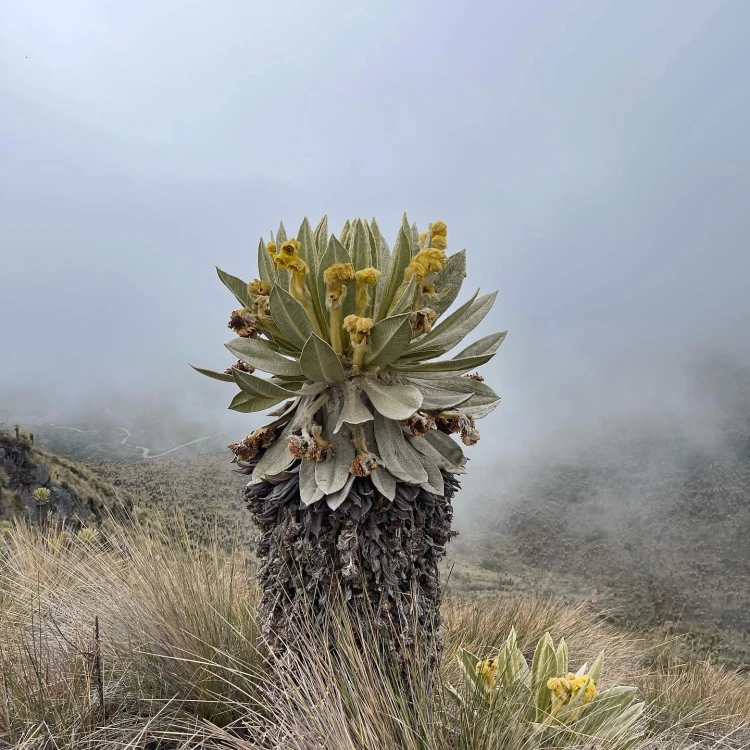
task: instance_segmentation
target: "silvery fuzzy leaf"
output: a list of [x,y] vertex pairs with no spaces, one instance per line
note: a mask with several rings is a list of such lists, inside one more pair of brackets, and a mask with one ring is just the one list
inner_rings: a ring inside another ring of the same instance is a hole
[[418,246],[415,246],[413,241],[412,228],[409,222],[408,217],[406,211],[402,216],[402,227],[408,239],[410,247],[410,251],[412,258],[418,250]]
[[600,682],[604,661],[604,652],[600,652],[588,673],[595,685]]
[[488,355],[446,360],[402,364],[397,364],[390,366],[394,371],[408,373],[425,373],[466,372],[484,364],[494,357],[494,353]]
[[[609,696],[610,691],[605,691],[597,696],[593,701],[583,707],[584,715],[572,724],[571,728],[577,733],[590,737],[595,737],[598,741],[620,739],[620,746],[627,747],[632,744],[632,737],[629,742],[623,742],[624,732],[630,728],[638,721],[645,707],[644,702],[627,705],[626,699],[617,695]],[[641,736],[644,731],[639,731],[636,736]]]
[[461,404],[461,412],[476,419],[480,419],[492,412],[500,402],[500,397],[486,384],[471,378],[453,376],[438,380],[422,381],[420,377],[415,377],[410,380],[419,388],[440,387],[450,391],[471,394],[471,398],[465,402]]
[[437,410],[442,411],[452,409],[462,404],[472,398],[472,394],[443,389],[431,383],[426,383],[415,380],[411,380],[408,382],[418,388],[423,395],[423,401],[420,408],[424,411],[433,411]]
[[412,416],[421,406],[423,398],[419,389],[412,385],[388,385],[377,379],[363,378],[361,382],[362,386],[376,410],[390,420],[404,420]]
[[216,267],[217,274],[222,282],[233,294],[239,303],[245,308],[251,308],[253,303],[253,297],[249,294],[247,284],[240,279],[227,273]]
[[455,463],[451,460],[432,443],[427,441],[425,437],[415,437],[410,437],[410,444],[423,456],[429,459],[441,469],[452,474],[457,474],[466,473],[463,466]]
[[352,231],[352,249],[351,253],[355,270],[361,270],[371,266],[371,257],[369,239],[369,234],[367,226],[361,219],[357,219],[354,223]]
[[267,341],[263,339],[268,346],[274,351],[281,354],[291,356],[297,358],[301,350],[301,347],[296,347],[284,337],[282,338],[283,334],[279,335],[272,335]]
[[288,437],[292,430],[295,421],[290,421],[275,441],[264,453],[256,465],[252,475],[253,479],[260,479],[264,478],[266,474],[275,475],[280,473],[289,469],[296,459],[290,453],[288,449]]
[[[456,318],[442,329],[442,323],[437,326],[423,339],[418,348],[422,348],[428,344],[430,348],[441,347],[448,351],[457,345],[473,330],[478,326],[493,306],[498,293],[496,292],[477,298],[464,312],[461,316]],[[444,322],[449,323],[449,318]]]
[[300,366],[306,377],[314,382],[343,382],[345,378],[345,373],[340,360],[331,346],[315,334],[311,333],[302,350],[300,357]]
[[[417,351],[415,350],[408,350],[397,360],[396,364],[406,366],[411,362],[424,361],[443,355],[446,351],[441,347],[437,348],[430,348]],[[415,342],[412,339],[412,344]]]
[[277,399],[277,402],[286,398],[297,395],[294,391],[287,389],[267,380],[248,373],[233,368],[232,375],[236,383],[241,390],[251,396],[263,399]]
[[537,643],[532,659],[531,672],[531,687],[535,693],[536,721],[541,721],[547,711],[551,698],[551,692],[547,685],[548,680],[555,676],[557,661],[551,637],[547,631]]
[[444,479],[437,464],[423,454],[416,452],[427,474],[428,478],[426,482],[422,483],[420,486],[427,491],[440,496],[444,496]]
[[324,494],[318,487],[316,483],[316,463],[302,460],[300,464],[299,471],[299,484],[300,498],[303,504],[307,506],[321,499]]
[[448,435],[438,430],[434,430],[427,433],[424,438],[446,458],[451,463],[456,466],[463,467],[467,460],[460,446]]
[[226,382],[234,382],[234,379],[231,374],[226,373],[198,367],[191,364],[190,366],[195,370],[200,373],[210,378]]
[[313,331],[313,323],[298,302],[278,284],[273,287],[270,296],[270,306],[273,322],[290,342],[301,349]]
[[240,392],[233,398],[228,407],[231,410],[243,413],[251,413],[265,410],[274,406],[280,402],[285,397],[275,398],[260,398],[251,396],[244,392]]
[[375,295],[375,303],[374,308],[376,312],[379,308],[381,299],[390,279],[390,271],[391,257],[389,247],[379,228],[375,219],[371,220],[371,229],[376,239],[377,245],[377,262],[376,266],[381,273],[377,283]]
[[398,479],[413,484],[420,484],[427,481],[427,474],[416,452],[407,442],[399,424],[391,419],[385,417],[378,412],[375,416],[374,425],[378,453],[384,464],[386,469]]
[[503,332],[492,334],[482,338],[470,345],[456,355],[454,359],[490,354],[494,354],[503,343],[507,335],[507,330]]
[[355,456],[355,450],[349,431],[335,432],[336,426],[342,406],[343,397],[335,393],[329,403],[326,413],[326,422],[324,428],[323,435],[333,446],[333,456],[326,461],[315,463],[315,475],[317,486],[327,495],[335,493],[344,486],[349,475],[349,469]]
[[389,310],[396,292],[403,280],[405,270],[411,260],[411,251],[409,237],[402,227],[399,233],[392,255],[387,282],[380,296],[375,317],[376,322],[384,318]]
[[419,231],[416,223],[412,223],[411,228],[411,238],[412,252],[412,256],[416,255],[419,251]]
[[[299,467],[293,467],[286,471],[279,472],[278,474],[265,474],[264,479],[273,484],[277,484],[281,482],[286,481],[299,473]],[[258,480],[258,482],[252,482],[257,484],[264,480]]]
[[327,215],[324,215],[319,222],[313,233],[316,249],[317,257],[321,259],[328,245],[328,219]]
[[467,681],[472,684],[477,691],[484,691],[484,687],[480,682],[480,678],[476,673],[476,666],[480,659],[470,652],[463,648],[458,648],[457,659]]
[[340,490],[326,496],[326,501],[329,508],[335,511],[347,498],[353,484],[355,478],[353,474],[349,474],[345,484]]
[[397,480],[384,466],[380,466],[371,473],[370,478],[378,491],[388,500],[393,501],[395,497]]
[[345,222],[339,235],[341,243],[348,248],[350,243],[352,226],[350,220],[347,219]]
[[427,348],[435,347],[431,342],[438,336],[444,332],[450,330],[468,315],[471,308],[480,293],[478,289],[471,298],[448,316],[433,327],[429,334],[422,337],[416,345],[416,349]]
[[339,433],[330,436],[331,442],[334,446],[334,455],[326,461],[316,462],[315,467],[315,476],[317,485],[325,495],[336,493],[344,485],[350,475],[349,469],[355,456],[355,451],[351,439]]
[[379,261],[380,259],[379,252],[379,239],[375,234],[371,226],[365,221],[364,224],[367,230],[370,249],[370,266],[380,271]]
[[307,384],[295,391],[296,395],[307,396],[314,396],[325,391],[328,387],[328,383],[310,383],[312,384]]
[[275,266],[268,251],[265,241],[261,238],[259,242],[258,253],[258,262],[259,278],[264,281],[270,284],[274,284],[276,281]]
[[328,387],[328,383],[319,382],[304,385],[295,391],[295,395],[306,396],[315,396],[324,391]]
[[400,293],[396,292],[397,297],[388,313],[391,317],[399,315],[407,311],[411,311],[413,306],[416,289],[416,278],[412,277]]
[[[286,270],[275,266],[274,269],[278,285],[283,289],[287,289],[289,285],[289,272]],[[283,222],[280,222],[279,228],[276,235],[275,242],[277,246],[277,251],[281,249],[282,244],[287,241],[287,237]]]
[[286,358],[270,349],[267,343],[259,338],[249,338],[239,337],[226,343],[225,347],[242,361],[247,363],[260,370],[277,375],[288,376],[301,376],[302,372],[297,362]]
[[365,358],[365,364],[371,366],[380,366],[388,364],[398,359],[409,348],[412,333],[409,312],[386,318],[375,324],[371,330],[369,350]]
[[334,432],[338,433],[344,423],[351,425],[361,424],[372,420],[373,416],[370,410],[364,403],[357,385],[354,381],[348,381],[344,384],[343,393],[343,405],[335,425]]
[[289,412],[296,408],[297,404],[296,399],[292,399],[287,401],[280,407],[272,412],[268,412],[267,416],[281,417],[285,415]]
[[308,281],[311,292],[311,300],[317,322],[324,336],[328,336],[328,316],[324,302],[317,293],[317,279],[323,276],[319,266],[320,259],[317,253],[312,231],[307,217],[304,217],[296,238],[300,244],[299,255],[307,264],[309,268]]
[[[436,275],[434,283],[438,297],[428,305],[440,315],[450,308],[459,293],[466,274],[466,250],[462,250],[448,257],[445,268]],[[442,295],[443,290],[448,290]]]

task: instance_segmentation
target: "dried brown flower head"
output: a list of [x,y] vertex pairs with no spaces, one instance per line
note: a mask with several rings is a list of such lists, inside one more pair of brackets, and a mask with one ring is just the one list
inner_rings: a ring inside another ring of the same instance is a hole
[[246,373],[253,373],[256,369],[244,361],[238,360],[235,364],[225,370],[225,373],[231,375],[233,369],[236,369]]
[[249,338],[257,337],[260,331],[258,324],[258,317],[251,312],[245,309],[240,309],[232,312],[227,326],[235,332],[238,336]]
[[313,424],[309,431],[305,428],[298,428],[293,431],[288,440],[288,447],[289,451],[293,457],[303,460],[318,462],[325,461],[334,455],[333,446],[322,437],[322,428],[318,425]]
[[478,430],[475,426],[473,417],[458,413],[452,412],[444,412],[436,416],[437,427],[443,432],[450,434],[460,433],[461,439],[464,444],[468,446],[474,445],[479,441],[480,435]]
[[249,461],[256,456],[261,449],[268,448],[273,442],[275,438],[275,434],[273,430],[268,428],[259,428],[241,441],[237,443],[229,444],[228,448],[233,452],[239,461]]
[[430,416],[424,413],[418,412],[408,420],[406,423],[412,435],[418,436],[422,436],[431,431],[436,429],[437,427],[435,420]]
[[429,308],[422,308],[422,309],[412,312],[410,316],[410,320],[411,326],[415,334],[427,334],[432,330],[432,326],[438,316],[437,312]]

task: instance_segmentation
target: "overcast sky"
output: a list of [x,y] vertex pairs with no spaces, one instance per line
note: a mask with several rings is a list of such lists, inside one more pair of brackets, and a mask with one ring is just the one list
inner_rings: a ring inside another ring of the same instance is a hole
[[336,230],[347,216],[375,216],[391,241],[403,210],[420,225],[442,217],[449,225],[449,251],[468,248],[467,288],[500,289],[497,305],[477,335],[508,328],[508,339],[486,374],[505,402],[484,424],[498,439],[481,445],[485,456],[577,417],[582,411],[603,412],[660,403],[676,391],[673,368],[698,346],[744,349],[750,313],[750,148],[750,2],[693,0],[427,2],[315,0],[288,2],[140,0],[0,0],[0,400],[16,399],[19,386],[41,390],[54,403],[92,403],[115,394],[149,392],[246,429],[248,416],[223,414],[229,390],[190,371],[187,361],[218,369],[230,363],[222,345],[233,300],[215,278],[214,265],[252,279],[258,238],[282,219],[292,234],[306,213],[314,224],[327,211]]

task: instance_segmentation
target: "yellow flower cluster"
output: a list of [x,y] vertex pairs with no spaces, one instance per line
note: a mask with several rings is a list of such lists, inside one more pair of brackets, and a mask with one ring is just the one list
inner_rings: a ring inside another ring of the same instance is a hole
[[445,266],[447,259],[445,251],[432,247],[420,251],[413,259],[407,267],[405,271],[404,282],[408,282],[412,277],[416,277],[417,281],[423,281],[428,275],[442,270]]
[[490,690],[494,688],[496,683],[497,659],[487,659],[489,660],[478,661],[475,667],[475,673],[482,681],[486,690]]
[[568,673],[566,677],[556,677],[548,680],[547,686],[552,692],[557,700],[566,705],[585,687],[583,698],[583,703],[589,703],[595,698],[598,692],[594,683],[587,674],[577,676],[572,673]]
[[[272,256],[273,260],[277,267],[288,270],[290,270],[296,274],[303,276],[307,274],[309,270],[307,265],[299,256],[299,249],[301,245],[297,240],[292,238],[283,243],[278,252]],[[275,247],[272,242],[268,247],[270,253],[270,247]]]
[[329,310],[340,305],[346,295],[346,287],[343,282],[353,279],[355,275],[352,263],[338,263],[332,265],[324,271],[323,276],[326,287],[326,305]]
[[371,267],[357,271],[354,275],[355,281],[357,285],[365,285],[370,286],[376,283],[380,275],[380,271]]
[[336,263],[325,270],[323,275],[326,285],[333,286],[354,278],[354,271],[352,263]]
[[258,296],[259,295],[269,295],[271,291],[271,285],[267,282],[259,279],[255,279],[248,283],[248,290],[250,294]]
[[355,315],[363,317],[367,315],[370,302],[370,294],[369,289],[376,284],[381,272],[373,267],[363,269],[359,270],[355,273]]
[[440,219],[432,224],[430,228],[432,233],[433,237],[438,236],[447,237],[447,224]]
[[373,322],[372,318],[361,317],[354,315],[348,315],[343,322],[343,327],[350,335],[353,342],[357,344],[364,342],[369,334],[373,326]]

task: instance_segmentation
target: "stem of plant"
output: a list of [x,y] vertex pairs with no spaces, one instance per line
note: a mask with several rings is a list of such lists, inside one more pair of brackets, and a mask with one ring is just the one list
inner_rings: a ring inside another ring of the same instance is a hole
[[342,312],[341,307],[333,307],[329,310],[330,332],[330,336],[331,346],[338,355],[343,355],[342,334],[341,336],[342,326]]

